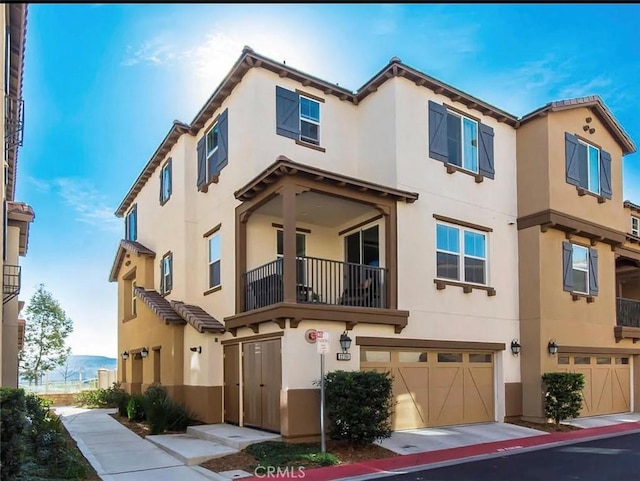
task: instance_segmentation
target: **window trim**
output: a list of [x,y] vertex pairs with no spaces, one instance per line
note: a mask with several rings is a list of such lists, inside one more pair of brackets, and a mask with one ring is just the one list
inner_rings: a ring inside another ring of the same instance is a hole
[[[584,140],[581,138],[576,136],[578,143],[587,146],[587,187],[584,189],[588,192],[597,196],[602,196],[602,188],[601,190],[602,179],[600,178],[602,167],[601,153],[601,149],[597,146]],[[590,162],[589,149],[593,149],[597,151],[598,157],[598,176],[597,191],[591,190],[590,186],[591,182],[591,175]]]
[[[132,206],[128,212],[125,217],[125,239],[133,242],[137,241],[137,203]],[[130,219],[133,215],[134,223],[134,235],[132,238],[131,234]]]
[[[166,295],[170,293],[172,289],[166,289],[166,283],[167,277],[172,277],[172,253],[173,252],[169,251],[162,257],[161,262],[162,267],[160,272],[161,276],[160,282],[161,292],[162,295]],[[168,271],[164,269],[167,262],[168,260]]]
[[[460,161],[461,161],[461,165],[454,164],[448,160],[449,164],[457,168],[474,175],[479,175],[479,122],[478,120],[468,116],[460,111],[443,104],[447,112],[447,115],[451,115],[460,118],[461,148],[460,152],[461,156]],[[464,166],[465,153],[464,130],[464,119],[468,120],[474,124],[476,128],[476,153],[475,159],[476,169],[475,171]]]
[[[634,216],[632,214],[631,219],[631,235],[633,235],[637,237],[640,237],[640,217]],[[634,229],[634,220],[636,225]]]
[[[221,261],[222,253],[220,231],[219,229],[206,237],[207,243],[207,257],[208,261],[207,265],[208,269],[207,276],[207,292],[211,290],[220,288],[222,285],[222,280]],[[213,261],[211,259],[211,241],[216,237],[220,238],[220,250],[219,255],[217,259]],[[211,285],[212,280],[211,277],[211,266],[217,262],[220,264],[220,282],[215,285]]]
[[[321,102],[303,93],[299,93],[298,109],[299,131],[299,142],[309,144],[315,146],[320,146],[321,132],[321,123],[320,106]],[[303,118],[302,111],[302,100],[303,98],[318,105],[318,121],[313,120],[308,118]],[[302,123],[303,121],[317,126],[318,130],[318,136],[317,141],[309,138],[303,137],[302,130]]]
[[131,316],[136,318],[137,314],[137,297],[135,294],[135,289],[137,284],[136,279],[132,279],[131,284]]
[[[207,129],[204,135],[205,141],[205,157],[207,161],[218,151],[219,145],[216,145],[213,150],[209,151],[209,140],[208,142],[209,133],[219,126],[219,118],[217,118],[213,123],[209,129]],[[207,164],[207,175],[209,174],[208,169],[208,161]],[[218,133],[219,136],[219,130]]]
[[[473,286],[477,286],[486,288],[490,286],[489,265],[488,231],[483,231],[451,222],[436,220],[435,225],[435,273],[434,282],[437,284],[441,282],[453,282]],[[438,276],[437,257],[439,252],[458,256],[458,279],[447,278]],[[458,231],[458,244],[460,252],[458,253],[438,248],[438,233],[437,235],[438,225],[456,228]],[[466,231],[483,236],[485,245],[485,257],[483,258],[472,255],[468,255],[464,254],[464,232]],[[484,283],[479,283],[467,281],[464,276],[465,266],[463,257],[467,257],[484,261]]]
[[[591,295],[590,288],[590,250],[588,247],[572,242],[572,269],[573,271],[577,270],[586,273],[586,292],[582,291],[576,289],[575,282],[575,275],[574,278],[574,288],[573,292],[584,295],[589,296]],[[584,249],[587,255],[586,258],[586,269],[576,268],[575,259],[575,248]]]

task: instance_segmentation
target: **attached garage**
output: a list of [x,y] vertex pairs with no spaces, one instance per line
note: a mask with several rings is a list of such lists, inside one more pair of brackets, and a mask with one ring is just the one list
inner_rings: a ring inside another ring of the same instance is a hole
[[631,392],[631,380],[630,357],[622,355],[591,354],[577,355],[559,354],[557,360],[559,370],[584,374],[586,383],[583,392],[583,408],[580,415],[583,417],[627,412],[631,410],[630,396]]
[[397,430],[494,421],[494,352],[467,352],[449,349],[445,350],[392,349],[373,347],[361,347],[361,370],[389,371],[393,376],[393,393],[396,401],[395,412],[392,418],[392,429]]

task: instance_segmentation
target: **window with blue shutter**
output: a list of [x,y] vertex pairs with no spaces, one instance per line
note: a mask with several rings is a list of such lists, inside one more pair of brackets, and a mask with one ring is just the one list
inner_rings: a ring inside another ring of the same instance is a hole
[[137,241],[137,205],[135,203],[125,218],[125,239],[131,241]]
[[572,134],[565,132],[565,158],[566,182],[608,199],[612,198],[611,156],[608,152],[604,151]]
[[493,179],[495,175],[494,158],[494,130],[489,126],[453,110],[449,110],[444,106],[432,101],[428,101],[429,157],[459,167],[465,171]]
[[217,178],[221,171],[228,163],[228,109],[225,109],[218,117],[213,124],[199,141],[197,145],[198,167],[197,171],[198,173],[197,182],[198,190],[204,190],[207,185],[213,182],[217,182]]
[[171,196],[172,190],[172,160],[170,157],[167,162],[162,166],[160,173],[160,189],[159,196],[160,204],[163,205],[168,201]]
[[160,264],[160,290],[162,294],[168,294],[172,289],[172,283],[173,277],[172,273],[173,269],[172,257],[172,253],[169,252],[162,257]]
[[568,242],[563,242],[563,290],[576,293],[593,296],[597,296],[599,292],[598,253],[597,249],[584,246]]

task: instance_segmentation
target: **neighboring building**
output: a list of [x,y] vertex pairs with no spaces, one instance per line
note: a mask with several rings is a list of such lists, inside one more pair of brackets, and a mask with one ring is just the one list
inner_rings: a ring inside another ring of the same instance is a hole
[[[522,330],[522,355],[512,354],[511,344],[520,338],[519,218],[524,216],[517,190],[516,158],[519,120],[512,115],[415,70],[395,58],[355,93],[254,53],[248,46],[221,84],[189,125],[176,121],[115,212],[125,219],[125,237],[120,244],[109,280],[118,282],[119,378],[129,392],[139,392],[158,381],[205,422],[230,422],[279,432],[288,438],[319,434],[319,356],[309,339],[313,329],[330,332],[330,348],[326,370],[391,370],[397,404],[392,422],[394,429],[498,421],[523,415],[521,372],[530,374],[521,364],[529,347]],[[342,332],[352,339],[351,360],[337,361]]]
[[[584,373],[587,382],[583,393],[584,403],[581,415],[586,416],[640,410],[640,397],[633,394],[640,384],[640,348],[635,343],[640,337],[640,240],[634,216],[640,209],[622,198],[622,157],[635,151],[635,145],[599,98],[594,96],[548,104],[523,118],[517,131],[518,169],[518,217],[520,272],[520,322],[522,351],[523,415],[525,419],[543,419],[543,398],[540,387],[540,377],[545,372],[566,370]],[[553,344],[557,345],[557,355],[550,354]]]
[[1,235],[3,252],[3,292],[2,323],[0,349],[1,374],[0,385],[7,387],[18,387],[18,351],[22,348],[24,340],[25,321],[18,318],[24,303],[18,300],[21,284],[21,269],[18,258],[27,254],[30,223],[34,220],[34,212],[29,205],[15,201],[15,193],[18,149],[22,144],[24,107],[22,97],[22,85],[23,65],[26,31],[27,4],[3,4],[1,10],[6,33],[2,38],[4,97],[2,123],[4,138],[4,165],[0,187],[3,203],[3,227]]

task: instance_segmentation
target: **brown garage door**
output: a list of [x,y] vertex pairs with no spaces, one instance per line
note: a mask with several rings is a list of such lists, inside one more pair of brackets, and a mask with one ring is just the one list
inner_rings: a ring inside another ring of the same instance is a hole
[[609,355],[577,355],[558,355],[558,367],[565,371],[582,373],[585,377],[585,386],[583,392],[583,407],[580,416],[590,416],[626,412],[630,411],[630,361],[629,357]]
[[365,370],[388,371],[393,375],[393,391],[396,402],[394,414],[392,418],[392,428],[395,430],[494,421],[494,374],[492,353],[481,353],[457,352],[368,349],[363,348],[361,358],[361,368]]

